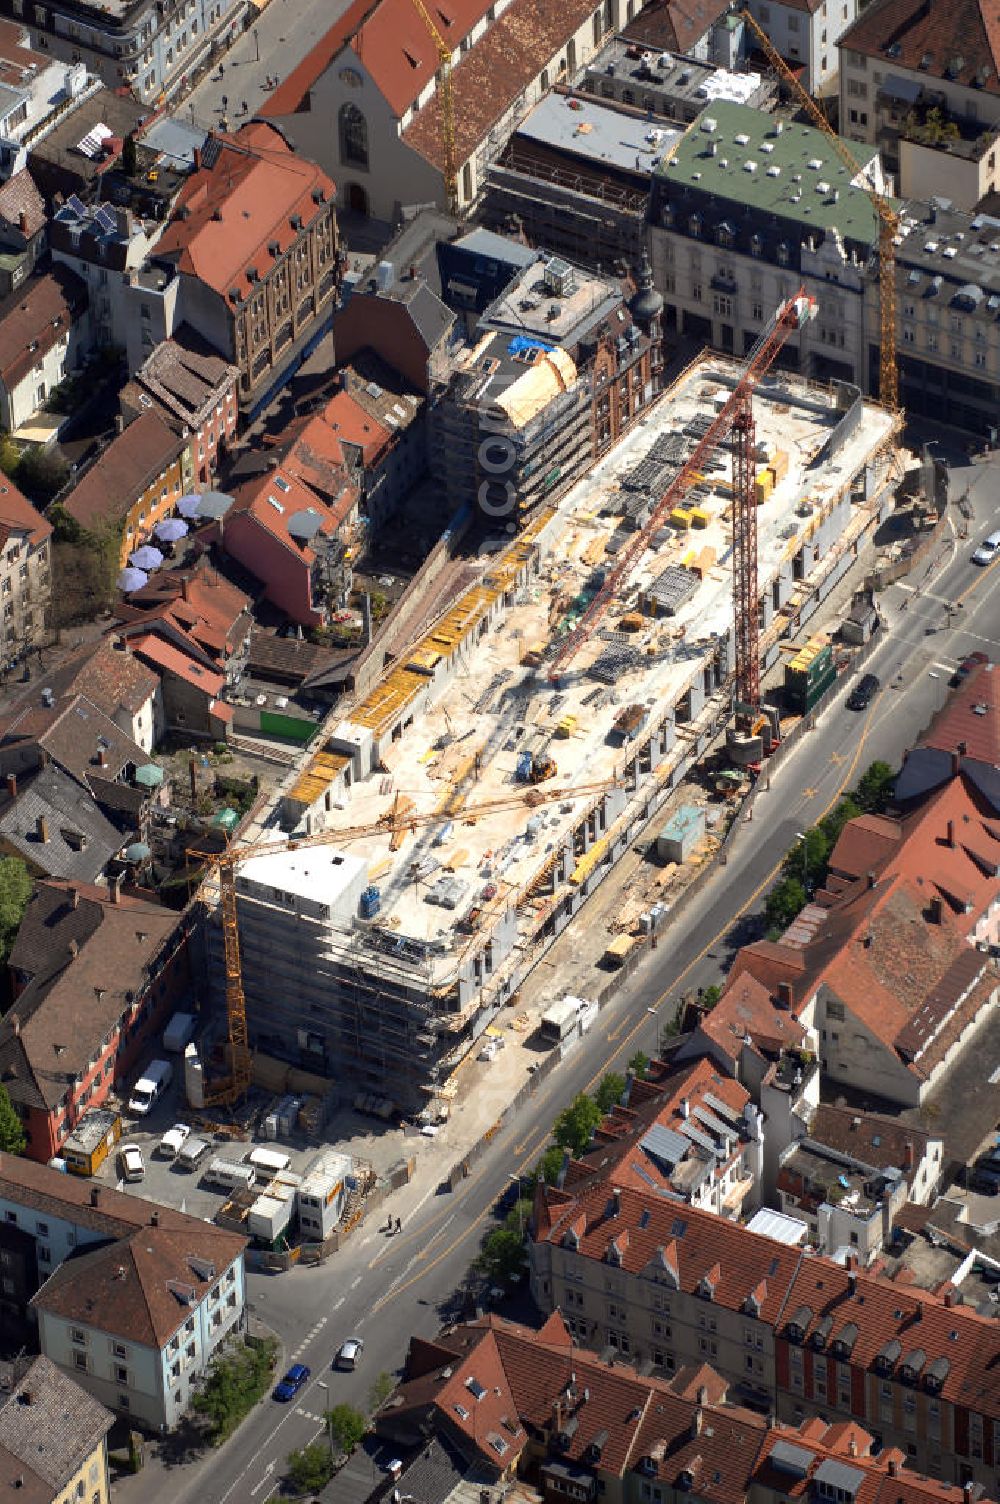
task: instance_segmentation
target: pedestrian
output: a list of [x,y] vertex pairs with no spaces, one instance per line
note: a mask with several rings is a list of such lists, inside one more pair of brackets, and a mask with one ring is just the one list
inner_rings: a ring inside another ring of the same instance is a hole
[[395,1230],[397,1233],[401,1232],[401,1219],[397,1215],[395,1222]]
[[248,105],[246,100],[244,99],[241,104],[242,113],[245,115],[248,114]]

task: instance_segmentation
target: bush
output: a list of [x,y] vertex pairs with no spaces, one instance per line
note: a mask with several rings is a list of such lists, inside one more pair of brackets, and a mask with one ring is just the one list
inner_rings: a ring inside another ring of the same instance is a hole
[[553,1134],[556,1144],[576,1155],[584,1152],[601,1120],[603,1112],[596,1102],[584,1093],[580,1093],[557,1117],[553,1125]]
[[213,1445],[219,1445],[227,1439],[264,1394],[269,1386],[276,1356],[277,1345],[272,1339],[259,1344],[241,1346],[234,1351],[217,1357],[212,1362],[204,1387],[192,1400],[193,1409],[207,1422],[208,1438]]
[[769,931],[783,932],[806,904],[807,896],[804,886],[797,878],[786,877],[769,893],[765,905],[765,920]]
[[328,1444],[316,1442],[290,1454],[287,1460],[288,1476],[297,1493],[301,1495],[315,1495],[323,1489],[333,1476],[334,1467]]
[[594,1095],[594,1100],[604,1115],[620,1102],[626,1084],[623,1076],[616,1072],[609,1072],[603,1077]]
[[332,1408],[324,1417],[335,1446],[343,1454],[350,1454],[363,1438],[368,1428],[366,1418],[360,1411],[349,1405],[342,1403]]

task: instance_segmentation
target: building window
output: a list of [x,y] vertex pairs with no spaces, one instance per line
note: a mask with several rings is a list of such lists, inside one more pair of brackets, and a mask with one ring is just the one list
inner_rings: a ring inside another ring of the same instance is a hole
[[347,102],[341,108],[339,116],[340,131],[341,158],[344,163],[367,169],[369,165],[369,147],[367,122],[361,110],[352,102]]
[[694,283],[692,286],[692,300],[699,303],[702,301],[702,287],[700,283]]

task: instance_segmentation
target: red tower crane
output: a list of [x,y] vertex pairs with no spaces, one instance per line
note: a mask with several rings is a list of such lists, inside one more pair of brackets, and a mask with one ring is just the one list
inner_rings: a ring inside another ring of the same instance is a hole
[[750,351],[733,392],[653,510],[648,523],[631,538],[574,628],[561,640],[549,665],[549,679],[554,679],[591,635],[627,580],[663,520],[698,479],[711,453],[731,433],[734,438],[733,487],[733,578],[736,700],[739,707],[758,708],[760,697],[755,476],[756,449],[752,397],[755,386],[768,372],[788,337],[816,315],[816,302],[801,287],[798,293],[781,305]]

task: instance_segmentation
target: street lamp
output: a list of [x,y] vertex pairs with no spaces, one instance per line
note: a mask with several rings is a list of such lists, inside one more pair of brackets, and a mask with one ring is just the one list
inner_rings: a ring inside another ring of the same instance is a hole
[[332,1421],[330,1417],[329,1394],[328,1384],[323,1381],[317,1381],[317,1387],[324,1392],[324,1404],[323,1408],[324,1426],[328,1439],[330,1464],[334,1464],[334,1454]]
[[517,1204],[519,1219],[519,1233],[522,1243],[524,1238],[523,1217],[523,1210],[520,1191],[522,1177],[518,1174],[507,1173],[507,1180],[517,1186]]
[[658,1058],[659,1049],[658,1008],[650,1006],[646,1008],[646,1012],[653,1020],[653,1058]]
[[808,897],[808,853],[807,834],[802,832],[796,832],[796,838],[802,842],[803,856],[803,887]]
[[252,34],[255,46],[255,57],[254,61],[259,63],[260,58],[259,49],[259,39],[257,29],[253,28]]

